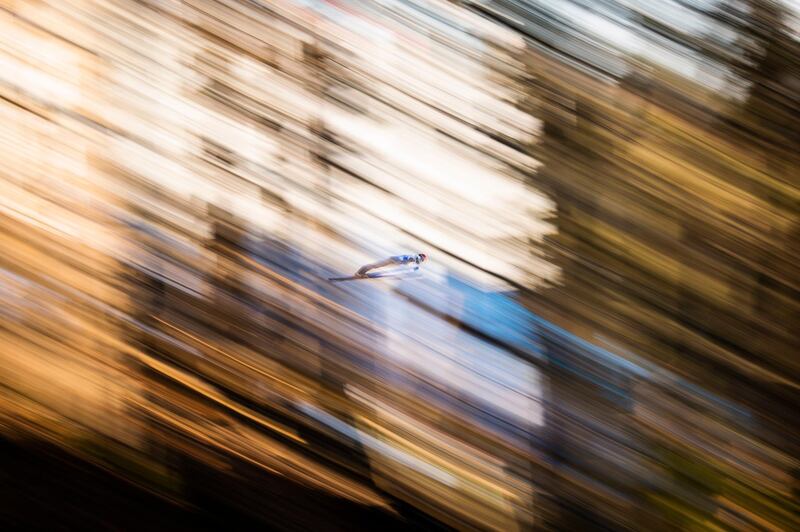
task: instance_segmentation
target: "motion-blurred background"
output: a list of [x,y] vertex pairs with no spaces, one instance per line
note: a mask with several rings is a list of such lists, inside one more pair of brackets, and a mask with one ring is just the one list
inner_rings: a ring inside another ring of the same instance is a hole
[[[597,530],[797,530],[800,526],[800,359],[798,355],[800,202],[800,4],[795,0],[290,1],[226,0],[0,0],[0,523],[4,528],[353,530],[386,529]],[[429,253],[422,277],[328,283],[390,254]]]

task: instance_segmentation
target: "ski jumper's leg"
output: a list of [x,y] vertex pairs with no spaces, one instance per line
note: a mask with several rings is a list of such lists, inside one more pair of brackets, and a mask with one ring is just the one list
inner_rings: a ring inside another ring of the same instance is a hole
[[361,276],[365,275],[370,271],[374,269],[398,263],[394,257],[390,257],[390,258],[377,262],[369,264],[363,266],[358,270],[356,274]]

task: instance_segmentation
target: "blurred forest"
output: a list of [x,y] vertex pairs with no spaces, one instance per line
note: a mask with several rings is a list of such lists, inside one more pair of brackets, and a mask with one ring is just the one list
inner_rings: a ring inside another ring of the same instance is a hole
[[[537,530],[794,530],[800,528],[800,275],[800,40],[797,5],[767,0],[491,1],[0,0],[0,293],[0,423],[3,484],[0,525],[18,528],[264,528],[281,530],[442,529]],[[420,250],[433,256],[423,279],[332,284],[326,280],[384,256]]]

